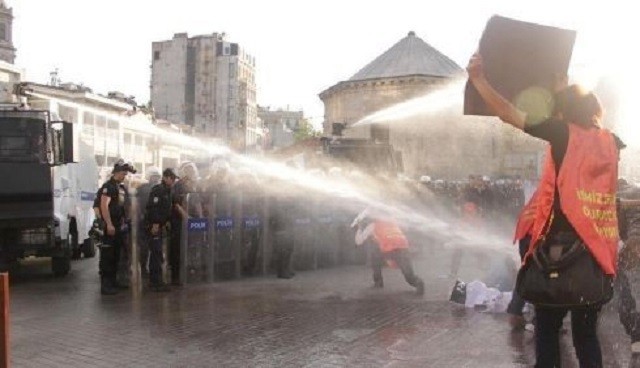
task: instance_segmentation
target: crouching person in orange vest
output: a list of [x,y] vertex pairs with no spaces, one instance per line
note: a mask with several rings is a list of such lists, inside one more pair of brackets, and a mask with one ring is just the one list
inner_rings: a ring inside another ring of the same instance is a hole
[[379,288],[383,288],[382,268],[385,262],[391,267],[396,268],[400,268],[406,280],[411,286],[415,287],[418,295],[424,295],[424,284],[423,280],[416,276],[413,269],[409,253],[409,244],[404,234],[397,224],[389,216],[373,215],[369,209],[367,209],[357,217],[352,224],[352,227],[357,227],[355,238],[356,245],[360,246],[364,244],[368,244],[371,254],[371,264],[373,273],[374,287]]

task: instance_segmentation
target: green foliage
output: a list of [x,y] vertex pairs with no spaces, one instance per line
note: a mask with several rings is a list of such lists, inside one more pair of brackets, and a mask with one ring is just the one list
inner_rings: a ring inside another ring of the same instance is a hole
[[315,130],[312,125],[308,120],[304,119],[305,120],[301,120],[298,126],[294,132],[294,136],[295,142],[299,142],[309,138],[316,137],[320,137],[320,132]]

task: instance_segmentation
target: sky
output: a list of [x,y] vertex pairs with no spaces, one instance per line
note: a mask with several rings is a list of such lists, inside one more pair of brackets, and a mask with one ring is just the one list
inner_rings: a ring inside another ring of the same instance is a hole
[[603,2],[570,1],[468,0],[429,1],[397,0],[393,1],[311,0],[234,0],[230,1],[186,0],[175,1],[161,0],[4,0],[14,11],[14,44],[17,49],[16,64],[26,70],[26,80],[46,83],[52,70],[58,68],[62,82],[82,83],[103,94],[115,90],[134,96],[140,104],[149,101],[151,42],[172,39],[174,33],[187,32],[190,36],[224,31],[229,41],[238,43],[257,59],[256,79],[259,105],[303,110],[316,126],[322,123],[323,105],[317,94],[342,80],[346,80],[405,36],[410,30],[463,67],[476,48],[484,26],[491,15],[497,14],[531,22],[579,30],[573,59],[574,69],[583,74],[596,75],[616,73],[634,68],[635,53],[624,42],[634,42],[640,32],[629,6],[618,0]]

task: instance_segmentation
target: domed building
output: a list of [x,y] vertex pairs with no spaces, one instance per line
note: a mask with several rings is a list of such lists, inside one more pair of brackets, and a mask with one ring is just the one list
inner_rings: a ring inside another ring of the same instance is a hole
[[[470,174],[535,176],[539,166],[540,146],[521,133],[497,123],[494,118],[462,116],[463,83],[466,77],[464,70],[448,57],[421,39],[412,31],[406,36],[346,81],[342,81],[320,93],[325,109],[323,128],[325,135],[331,135],[334,124],[344,124],[343,136],[351,138],[364,138],[391,144],[402,153],[405,172],[411,176],[427,175],[445,178],[463,178]],[[375,123],[368,123],[375,112],[377,117]]]

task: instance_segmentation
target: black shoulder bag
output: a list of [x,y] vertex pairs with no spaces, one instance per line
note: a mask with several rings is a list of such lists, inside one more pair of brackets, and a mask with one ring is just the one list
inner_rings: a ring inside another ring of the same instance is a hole
[[525,300],[537,306],[571,308],[575,307],[600,306],[608,302],[613,297],[613,277],[604,273],[582,241],[578,239],[568,244],[558,244],[548,241],[539,244],[525,265],[519,270],[516,283],[516,292]]

